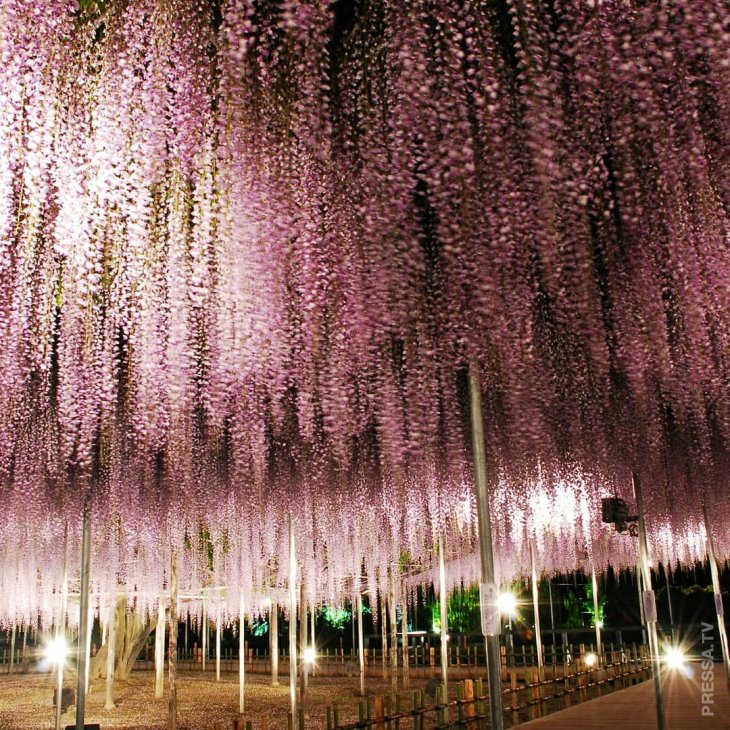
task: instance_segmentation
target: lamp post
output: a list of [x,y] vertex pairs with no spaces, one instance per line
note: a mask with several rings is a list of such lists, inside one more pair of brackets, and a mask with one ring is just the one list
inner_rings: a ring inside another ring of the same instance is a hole
[[638,474],[633,473],[632,477],[634,493],[637,506],[639,529],[640,563],[641,574],[643,581],[642,604],[647,631],[652,662],[655,693],[656,713],[658,730],[665,730],[665,717],[659,648],[657,630],[657,614],[655,596],[652,587],[648,555],[648,551],[641,485]]
[[480,595],[482,618],[482,630],[485,634],[491,723],[492,730],[503,730],[504,725],[499,636],[501,632],[500,617],[497,605],[498,589],[495,582],[495,576],[484,435],[480,376],[476,362],[471,361],[469,368],[470,405],[477,505],[477,515],[480,549],[481,576]]
[[80,612],[79,643],[77,661],[78,676],[77,677],[76,730],[83,730],[84,726],[86,689],[86,670],[88,659],[88,653],[89,633],[88,629],[89,619],[89,583],[90,561],[90,517],[88,504],[84,510],[82,528],[81,580],[80,593]]
[[728,638],[724,618],[724,609],[713,537],[711,527],[707,506],[703,504],[703,512],[706,531],[707,553],[710,564],[712,579],[715,604],[721,648],[726,671],[728,678],[728,685],[730,688],[730,655],[728,645]]

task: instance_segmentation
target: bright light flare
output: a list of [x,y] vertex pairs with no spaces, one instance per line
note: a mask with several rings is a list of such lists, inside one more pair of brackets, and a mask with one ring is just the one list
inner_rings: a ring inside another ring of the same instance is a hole
[[671,646],[665,649],[664,658],[665,663],[668,668],[681,671],[684,670],[687,662],[687,657],[681,649],[675,646]]
[[517,597],[513,594],[504,592],[499,594],[497,603],[500,613],[504,614],[513,615],[516,613],[517,605]]
[[68,645],[63,637],[59,637],[52,639],[45,645],[44,652],[45,659],[52,665],[58,666],[64,664],[67,656],[68,656]]
[[317,655],[315,647],[309,646],[304,649],[303,655],[303,659],[304,663],[309,665],[314,664]]
[[592,653],[587,653],[584,658],[584,662],[587,667],[593,667],[597,664],[598,658],[596,654]]

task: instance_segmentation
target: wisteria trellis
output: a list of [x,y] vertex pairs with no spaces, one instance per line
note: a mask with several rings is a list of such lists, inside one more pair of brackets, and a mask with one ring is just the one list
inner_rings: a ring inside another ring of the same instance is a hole
[[730,430],[730,10],[724,1],[538,0],[378,0],[368,3],[283,0],[111,0],[102,5],[71,0],[2,0],[0,16],[0,492],[4,512],[0,558],[0,621],[52,618],[63,556],[63,523],[68,522],[74,565],[82,504],[90,497],[95,527],[92,583],[99,598],[121,588],[149,606],[164,584],[171,544],[179,547],[185,586],[242,585],[251,601],[287,576],[286,516],[295,515],[300,557],[313,600],[341,600],[361,573],[379,585],[404,552],[428,570],[436,535],[448,533],[452,582],[477,577],[465,390],[466,364],[477,362],[482,372],[499,570],[504,578],[522,570],[526,537],[535,536],[545,570],[634,561],[635,545],[599,523],[599,497],[616,492],[627,497],[630,470],[644,474],[653,550],[661,559],[690,560],[703,554],[700,503],[710,503],[723,556],[730,551],[727,440]]

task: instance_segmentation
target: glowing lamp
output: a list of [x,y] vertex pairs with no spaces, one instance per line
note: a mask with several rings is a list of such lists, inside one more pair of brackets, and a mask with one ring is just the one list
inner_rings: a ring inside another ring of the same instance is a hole
[[68,645],[63,637],[59,637],[51,640],[45,645],[44,656],[51,665],[61,665],[65,663],[66,658],[68,655]]
[[316,650],[314,646],[309,646],[304,649],[303,655],[303,659],[304,663],[310,665],[314,663],[316,659]]
[[501,593],[500,592],[497,603],[500,613],[512,615],[516,612],[517,604],[517,599],[515,595],[510,593]]
[[671,669],[676,670],[681,670],[685,667],[686,661],[686,657],[682,650],[677,647],[670,647],[666,649],[664,657],[666,665]]
[[587,653],[584,658],[584,662],[587,667],[594,667],[597,663],[597,658],[596,654],[592,653]]

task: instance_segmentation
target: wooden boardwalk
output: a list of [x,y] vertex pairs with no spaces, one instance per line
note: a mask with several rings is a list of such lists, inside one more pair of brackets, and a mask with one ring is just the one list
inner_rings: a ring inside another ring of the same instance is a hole
[[[657,729],[653,680],[649,680],[638,685],[611,693],[524,724],[520,726],[534,730],[653,730]],[[730,699],[724,668],[721,663],[715,665],[713,702],[711,706],[712,716],[702,715],[701,666],[697,663],[689,666],[694,676],[687,678],[676,672],[665,678],[663,685],[665,702],[666,730],[730,730]]]

